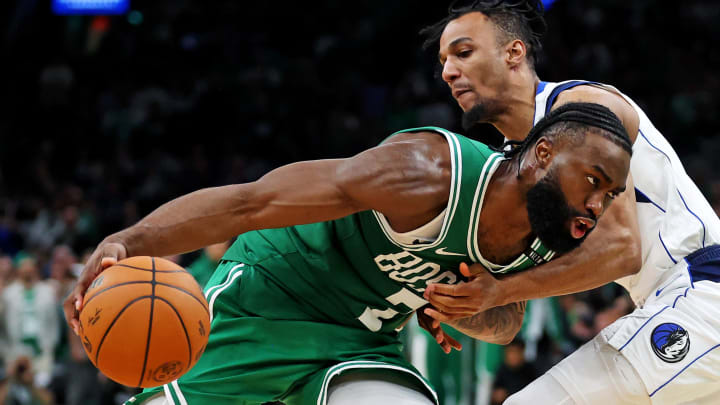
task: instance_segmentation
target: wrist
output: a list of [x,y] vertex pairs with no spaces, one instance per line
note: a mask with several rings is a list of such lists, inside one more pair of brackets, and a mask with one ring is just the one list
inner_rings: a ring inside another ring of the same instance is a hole
[[497,299],[497,306],[502,306],[517,302],[528,300],[523,292],[522,286],[525,284],[515,275],[511,275],[509,276],[498,279],[498,286],[499,296]]
[[129,242],[134,239],[126,235],[130,229],[126,229],[126,230],[118,232],[114,234],[107,236],[102,242],[102,244],[106,244],[111,243],[118,244],[123,246],[125,251],[125,257],[130,257],[134,255],[133,253],[130,253],[135,251]]

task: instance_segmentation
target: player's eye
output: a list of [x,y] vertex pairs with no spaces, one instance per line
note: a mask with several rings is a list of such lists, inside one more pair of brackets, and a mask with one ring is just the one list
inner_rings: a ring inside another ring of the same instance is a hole
[[619,194],[620,193],[613,191],[611,191],[607,193],[608,198],[612,199],[613,201]]
[[591,185],[596,186],[598,185],[598,179],[595,177],[590,175],[586,175],[586,179]]
[[472,52],[472,50],[464,50],[457,53],[458,57],[462,58],[466,58],[470,56]]

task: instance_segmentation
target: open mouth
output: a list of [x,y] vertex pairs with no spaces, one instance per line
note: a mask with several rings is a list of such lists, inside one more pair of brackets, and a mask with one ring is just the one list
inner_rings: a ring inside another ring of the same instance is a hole
[[571,225],[571,233],[572,237],[576,239],[580,239],[584,237],[589,231],[593,229],[596,224],[594,220],[587,218],[581,217],[577,217],[572,220]]

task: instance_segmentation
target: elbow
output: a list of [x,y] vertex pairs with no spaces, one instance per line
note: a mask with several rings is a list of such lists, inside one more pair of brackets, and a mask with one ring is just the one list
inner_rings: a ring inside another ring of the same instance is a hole
[[511,343],[515,338],[520,329],[518,328],[516,331],[507,333],[497,337],[494,341],[488,343],[492,343],[500,345],[506,345]]
[[503,330],[488,336],[477,337],[477,339],[485,341],[489,343],[501,345],[506,345],[512,342],[520,331],[522,326],[522,318],[517,322],[515,322],[512,326],[508,327]]

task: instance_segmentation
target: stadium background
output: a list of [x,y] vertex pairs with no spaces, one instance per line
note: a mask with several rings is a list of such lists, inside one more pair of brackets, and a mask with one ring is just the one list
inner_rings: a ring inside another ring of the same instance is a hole
[[[298,160],[349,156],[376,143],[395,130],[422,125],[437,125],[461,132],[458,109],[438,75],[435,50],[422,51],[418,30],[445,16],[446,1],[381,0],[292,2],[261,2],[178,0],[132,1],[127,12],[113,16],[58,16],[46,0],[20,0],[0,3],[0,245],[0,360],[0,400],[26,389],[39,404],[48,404],[50,393],[58,404],[110,404],[125,399],[133,390],[110,383],[93,369],[64,323],[58,306],[89,251],[106,235],[131,224],[166,200],[201,187],[254,180],[276,166]],[[538,70],[542,80],[588,79],[615,85],[639,103],[677,150],[689,174],[720,212],[719,66],[720,4],[712,0],[666,1],[640,0],[557,0],[547,12],[548,29]],[[440,388],[445,404],[483,404],[517,388],[571,352],[608,323],[630,310],[630,302],[619,287],[611,285],[585,293],[531,303],[522,335],[526,347],[504,351],[493,345],[467,344],[462,353],[446,357],[412,327],[406,336],[408,352]],[[212,251],[201,251],[173,258],[196,271],[212,267]],[[19,303],[12,287],[25,279],[36,293],[22,297],[37,304],[32,312]],[[497,144],[501,139],[491,127],[478,127],[469,133],[478,140]],[[18,346],[29,350],[31,365],[15,359]]]

